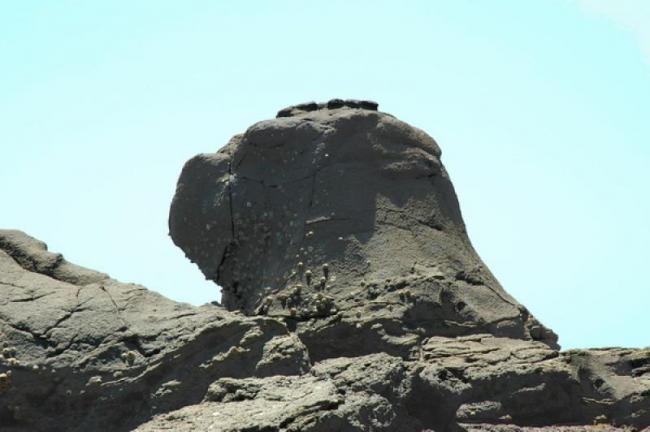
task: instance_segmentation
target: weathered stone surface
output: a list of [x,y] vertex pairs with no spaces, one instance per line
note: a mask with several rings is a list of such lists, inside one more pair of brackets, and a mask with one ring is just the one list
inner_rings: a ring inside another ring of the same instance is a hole
[[336,357],[312,362],[297,332],[290,332],[281,322],[269,317],[246,317],[209,304],[198,308],[172,302],[141,287],[118,282],[105,275],[81,269],[89,279],[73,284],[36,271],[35,263],[48,254],[44,245],[17,231],[0,231],[0,329],[3,352],[0,361],[0,423],[6,431],[158,430],[277,431],[369,431],[526,430],[535,425],[550,431],[560,424],[648,426],[650,422],[650,350],[611,349],[558,352],[542,342],[498,337],[488,334],[448,337],[436,336],[423,339],[420,343],[405,343],[409,355],[377,353],[354,357]]
[[521,425],[586,424],[602,421],[619,425],[643,426],[650,424],[650,375],[644,368],[650,361],[650,350],[626,350],[616,349],[557,352],[540,343],[493,337],[485,335],[453,339],[433,338],[423,344],[421,358],[427,364],[426,368],[448,374],[447,382],[454,383],[461,393],[461,404],[456,412],[459,422],[490,423],[513,423]]
[[501,288],[471,247],[452,186],[440,161],[440,151],[431,137],[381,112],[369,101],[333,100],[325,104],[305,103],[279,111],[277,119],[257,123],[218,153],[194,157],[183,169],[170,214],[171,235],[207,276],[225,286],[224,300],[230,311],[213,304],[196,307],[174,302],[137,285],[120,283],[105,274],[75,266],[21,231],[0,231],[0,431],[88,431],[355,432],[458,432],[584,432],[636,430],[650,426],[650,349],[602,349],[558,351],[556,337]]
[[200,268],[207,277],[222,285],[222,301],[228,309],[279,317],[294,323],[315,359],[385,351],[405,356],[425,337],[489,333],[499,336],[542,341],[555,348],[557,338],[504,290],[477,255],[469,241],[452,184],[440,160],[441,151],[435,141],[424,132],[360,102],[335,100],[327,104],[304,104],[281,111],[278,118],[257,123],[216,153],[198,155],[185,164],[171,208],[169,221],[171,237]]
[[[0,424],[3,430],[108,430],[127,430],[154,414],[200,401],[211,382],[220,377],[242,377],[300,373],[309,369],[309,360],[303,345],[282,323],[267,317],[244,318],[214,306],[194,307],[173,302],[140,286],[120,283],[105,275],[66,263],[60,255],[47,252],[45,245],[20,232],[0,230],[0,339],[2,354],[0,358]],[[54,417],[58,419],[55,427],[51,424]]]
[[217,430],[240,432],[251,430],[288,431],[388,431],[419,432],[425,430],[498,430],[499,425],[544,426],[576,424],[587,425],[595,424],[644,427],[650,424],[650,376],[643,370],[650,358],[650,350],[630,350],[574,351],[559,353],[542,343],[494,337],[486,334],[459,338],[433,337],[423,345],[416,360],[409,361],[382,353],[353,358],[328,359],[315,364],[310,372],[301,376],[218,380],[209,388],[204,402],[159,416],[137,430]]

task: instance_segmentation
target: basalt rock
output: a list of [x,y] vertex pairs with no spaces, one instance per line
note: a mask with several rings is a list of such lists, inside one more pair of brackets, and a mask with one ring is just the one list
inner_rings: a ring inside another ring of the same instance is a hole
[[204,273],[222,287],[222,300],[227,309],[281,318],[296,326],[315,359],[344,355],[360,355],[382,351],[406,357],[424,337],[487,333],[512,338],[541,341],[554,348],[558,338],[504,290],[471,246],[454,189],[440,159],[442,153],[435,141],[424,132],[380,111],[373,102],[333,100],[325,104],[307,103],[281,110],[277,118],[256,123],[216,153],[199,155],[185,163],[171,207],[169,222],[171,238]]
[[[184,432],[199,430],[216,430],[226,432],[262,431],[305,432],[343,431],[408,432],[439,431],[516,431],[537,428],[541,430],[616,430],[614,426],[643,427],[650,424],[650,373],[645,371],[650,358],[650,350],[626,350],[574,351],[559,353],[542,343],[495,337],[487,334],[455,338],[432,337],[422,346],[417,360],[409,361],[383,353],[351,358],[334,358],[316,363],[309,373],[300,376],[217,380],[208,390],[203,401],[154,418],[136,430],[143,432],[169,430]],[[555,425],[586,425],[581,428],[559,428]]]
[[425,133],[377,111],[376,103],[335,99],[325,104],[307,103],[281,110],[277,119],[256,124],[216,154],[195,156],[184,168],[172,206],[170,224],[172,237],[199,266],[206,276],[223,285],[225,308],[216,303],[197,307],[171,301],[139,285],[121,283],[108,275],[71,264],[40,242],[19,231],[0,230],[0,430],[12,432],[26,431],[325,432],[623,432],[650,427],[650,349],[617,348],[559,351],[554,333],[542,326],[498,284],[470,245],[452,186],[440,160],[440,149]]
[[17,231],[0,230],[0,417],[0,431],[129,431],[155,414],[200,401],[211,383],[218,378],[300,374],[309,370],[309,360],[304,345],[278,321],[267,317],[246,318],[212,305],[197,307],[171,301],[138,285],[120,283],[104,274],[67,263],[61,255],[48,252],[45,244]]

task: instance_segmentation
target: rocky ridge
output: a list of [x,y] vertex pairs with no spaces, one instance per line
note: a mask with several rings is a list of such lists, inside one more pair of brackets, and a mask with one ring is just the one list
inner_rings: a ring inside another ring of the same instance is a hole
[[257,123],[216,153],[195,156],[184,166],[170,212],[170,235],[202,272],[223,287],[223,306],[212,304],[196,307],[174,302],[138,285],[121,283],[104,274],[73,265],[38,241],[19,231],[0,229],[0,430],[71,431],[95,430],[267,432],[384,431],[429,431],[610,430],[650,426],[650,349],[618,348],[560,351],[556,336],[502,288],[471,247],[452,184],[440,160],[440,148],[426,133],[377,110],[377,104],[369,101],[334,100],[297,105],[280,111],[277,118]]

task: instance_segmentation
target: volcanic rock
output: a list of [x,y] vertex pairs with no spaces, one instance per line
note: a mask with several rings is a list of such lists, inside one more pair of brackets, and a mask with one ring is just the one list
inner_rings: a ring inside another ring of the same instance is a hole
[[222,287],[222,302],[229,310],[240,310],[249,315],[266,315],[293,321],[315,360],[340,355],[359,355],[383,351],[406,357],[424,337],[490,333],[498,336],[541,341],[556,348],[557,337],[502,288],[471,246],[451,181],[440,160],[441,152],[435,141],[424,132],[380,111],[370,102],[333,100],[325,104],[305,103],[279,111],[278,118],[253,124],[244,134],[234,136],[225,147],[213,154],[200,154],[185,163],[170,210],[169,226],[172,239],[203,272]]
[[554,333],[540,324],[498,284],[470,244],[451,182],[442,165],[437,144],[423,132],[378,111],[373,102],[335,99],[326,103],[299,104],[280,111],[277,119],[257,123],[216,153],[194,157],[183,169],[169,217],[172,238],[209,278],[222,285],[225,308],[216,303],[197,307],[171,301],[139,285],[121,283],[105,274],[70,264],[59,254],[49,252],[45,244],[18,230],[0,230],[0,431],[283,432],[621,432],[650,427],[650,349],[612,348],[560,351]]
[[129,430],[156,413],[168,411],[202,399],[210,384],[217,378],[279,375],[304,373],[311,367],[304,345],[279,322],[267,317],[246,318],[211,305],[196,307],[171,301],[138,285],[121,283],[107,276],[66,262],[61,255],[48,252],[45,244],[18,231],[0,230],[0,429],[4,431],[46,431]]
[[353,431],[389,431],[418,432],[427,430],[518,431],[516,427],[498,429],[499,425],[541,426],[546,430],[558,430],[553,425],[582,425],[605,424],[643,427],[650,424],[650,373],[634,372],[633,364],[650,364],[650,350],[613,350],[556,352],[543,343],[494,337],[490,334],[454,338],[432,337],[421,348],[418,360],[407,361],[381,353],[359,357],[329,359],[316,363],[310,372],[301,376],[218,380],[208,391],[203,402],[157,416],[136,430],[144,432],[166,430],[180,431],[213,430],[232,432],[259,430],[296,432]]

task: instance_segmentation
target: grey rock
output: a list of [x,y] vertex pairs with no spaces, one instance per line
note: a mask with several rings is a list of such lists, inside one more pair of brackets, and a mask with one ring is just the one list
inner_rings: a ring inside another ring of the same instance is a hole
[[511,431],[522,430],[573,430],[557,429],[556,425],[585,425],[590,427],[575,430],[591,430],[594,423],[604,429],[618,427],[644,427],[650,424],[650,376],[637,372],[650,357],[650,350],[629,350],[571,351],[561,354],[542,343],[494,337],[488,334],[454,338],[432,337],[422,346],[417,360],[408,360],[382,353],[352,358],[340,357],[317,362],[309,373],[299,376],[233,379],[219,379],[209,388],[203,402],[161,415],[139,427],[140,431],[167,430],[218,430],[240,432],[251,430],[288,431],[388,431],[419,432],[426,430]]
[[377,110],[370,102],[333,100],[325,104],[307,103],[282,110],[278,118],[253,124],[244,134],[234,136],[226,147],[213,154],[201,154],[188,161],[183,169],[171,207],[169,221],[171,238],[207,277],[221,285],[223,305],[231,310],[240,310],[249,315],[266,315],[285,319],[307,345],[314,360],[386,351],[406,358],[422,339],[431,336],[455,336],[480,333],[529,340],[539,340],[556,349],[557,337],[505,291],[477,255],[469,241],[454,189],[440,160],[441,152],[435,141],[424,132]]
[[512,423],[522,425],[590,424],[601,421],[617,425],[650,426],[650,374],[644,372],[644,365],[650,362],[650,350],[626,350],[622,349],[555,351],[540,343],[478,335],[455,339],[431,338],[422,347],[421,358],[434,375],[442,370],[447,382],[453,383],[461,395],[461,403],[456,412],[457,420],[463,423]]
[[385,354],[376,354],[352,359],[343,358],[327,360],[316,365],[311,373],[302,376],[259,379],[220,379],[210,388],[205,402],[170,413],[158,416],[136,430],[141,431],[175,430],[180,431],[211,430],[238,432],[249,430],[259,430],[296,432],[417,430],[421,428],[421,422],[409,416],[403,403],[409,392],[409,376],[402,360]]
[[0,230],[0,249],[10,256],[26,270],[44,275],[60,281],[78,285],[83,285],[108,279],[108,275],[81,267],[66,261],[61,254],[49,252],[45,243],[17,230]]
[[357,108],[375,111],[379,108],[376,102],[367,100],[341,99],[332,99],[325,103],[308,102],[288,107],[283,109],[278,112],[277,117],[289,117],[302,114],[302,113],[325,109],[352,108]]
[[650,349],[615,348],[559,351],[556,336],[506,293],[479,258],[469,242],[454,190],[441,162],[437,144],[423,132],[378,111],[375,102],[336,99],[325,103],[300,104],[280,111],[277,119],[257,123],[216,153],[194,157],[184,166],[170,212],[171,237],[209,278],[224,286],[223,307],[217,301],[200,307],[174,302],[138,285],[121,283],[105,274],[70,264],[61,255],[49,252],[45,244],[19,231],[0,230],[0,431],[86,431],[357,432],[462,432],[562,432],[637,431],[650,425]]
[[0,424],[3,430],[67,431],[80,430],[103,430],[108,424],[113,431],[128,430],[158,412],[162,412],[201,400],[209,385],[217,378],[296,374],[309,370],[309,360],[304,345],[278,321],[267,317],[247,318],[210,305],[196,307],[171,301],[138,285],[120,283],[103,274],[65,263],[61,255],[49,253],[44,244],[18,231],[0,230],[0,349]]
[[[641,428],[650,425],[650,350],[616,348],[559,352],[542,342],[500,337],[484,334],[452,337],[432,336],[417,344],[403,343],[410,348],[408,356],[380,352],[356,357],[338,357],[312,361],[297,331],[290,332],[279,320],[264,316],[248,317],[211,305],[196,307],[175,303],[139,286],[121,283],[103,275],[97,282],[75,285],[33,270],[37,267],[20,263],[3,250],[0,254],[0,328],[2,347],[0,362],[0,423],[6,431],[159,430],[288,431],[442,431],[595,430],[594,423],[609,431],[621,426]],[[44,244],[15,231],[0,231],[3,247],[26,262],[35,262],[47,252]],[[579,428],[557,428],[564,424],[589,425]]]

